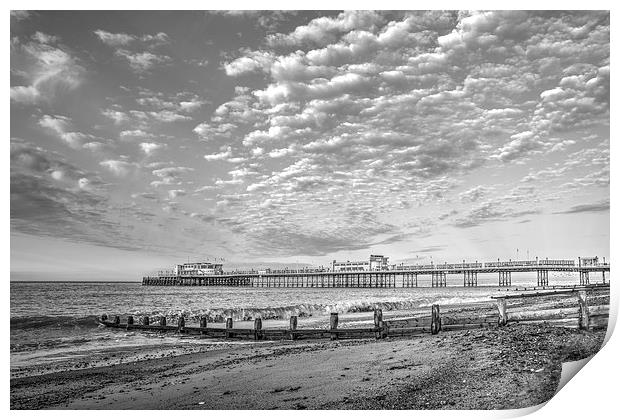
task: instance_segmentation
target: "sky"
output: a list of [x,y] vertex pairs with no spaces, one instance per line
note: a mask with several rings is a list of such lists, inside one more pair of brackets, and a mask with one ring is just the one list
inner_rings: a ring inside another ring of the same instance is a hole
[[366,260],[371,253],[388,255],[391,262],[419,263],[593,256],[609,256],[610,98],[610,21],[609,12],[435,11],[229,11],[197,12],[65,11],[11,12],[10,165],[11,279],[93,279],[134,280],[144,273],[189,260],[223,261],[225,267],[299,264],[328,265],[332,260]]

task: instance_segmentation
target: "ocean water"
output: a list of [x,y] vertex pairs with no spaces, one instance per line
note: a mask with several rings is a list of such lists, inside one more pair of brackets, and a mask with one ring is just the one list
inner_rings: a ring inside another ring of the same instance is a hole
[[[417,288],[372,289],[260,288],[200,287],[144,287],[139,283],[95,282],[12,282],[10,288],[10,348],[12,369],[55,360],[61,361],[107,350],[143,346],[173,346],[181,342],[217,340],[104,328],[97,321],[101,314],[120,315],[123,323],[128,315],[133,315],[136,320],[147,315],[153,319],[160,315],[166,315],[169,325],[175,325],[178,315],[186,316],[186,325],[198,324],[200,316],[207,315],[210,324],[222,324],[227,317],[232,317],[238,326],[251,326],[255,318],[262,317],[264,327],[287,325],[290,315],[298,315],[300,327],[327,326],[330,312],[341,314],[341,325],[371,320],[373,308],[382,308],[385,315],[424,309],[435,303],[446,305],[487,301],[499,289],[497,275],[479,275],[477,288],[462,288],[462,278],[449,277],[447,288],[430,288],[430,279],[420,276]],[[550,273],[549,285],[565,285],[578,283],[578,277],[569,273]],[[536,273],[513,274],[512,286],[536,286]],[[591,282],[600,281],[595,277]]]

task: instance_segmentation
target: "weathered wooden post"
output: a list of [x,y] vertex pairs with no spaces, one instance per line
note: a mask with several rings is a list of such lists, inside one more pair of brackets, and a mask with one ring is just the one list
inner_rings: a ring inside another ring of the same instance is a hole
[[[382,329],[383,325],[382,314],[382,309],[378,308],[374,310],[374,322],[375,328]],[[380,330],[375,332],[375,338],[378,339],[382,338],[382,331]]]
[[254,338],[255,340],[259,340],[262,339],[262,319],[260,318],[256,318],[254,322]]
[[295,333],[297,329],[297,316],[291,316],[290,319],[290,339],[293,340],[296,338]]
[[207,328],[207,317],[205,316],[201,316],[200,321],[200,328]]
[[114,323],[115,325],[119,325],[120,323],[120,316],[116,315],[114,318]]
[[579,291],[577,294],[579,306],[579,329],[583,329],[588,330],[589,328],[589,311],[587,303],[587,297],[585,289],[584,291]]
[[496,303],[498,308],[499,314],[498,326],[504,326],[507,324],[508,318],[507,320],[506,305],[506,299],[504,298],[498,298]]
[[166,317],[162,315],[161,317],[160,315],[159,321],[159,325],[162,326],[166,326]]
[[226,319],[226,338],[231,338],[232,336],[232,331],[231,331],[233,327],[233,318],[230,317]]
[[185,322],[185,320],[183,316],[181,316],[183,315],[179,316],[177,326],[177,331],[180,332],[184,332]]
[[330,320],[331,340],[336,340],[337,338],[337,333],[332,330],[337,330],[338,324],[338,313],[331,313],[330,318]]
[[102,314],[100,320],[102,321],[100,322],[104,322],[107,321],[108,317],[107,314]]
[[144,316],[143,319],[143,325],[147,326],[151,323],[150,322],[149,316]]
[[439,305],[435,304],[432,305],[431,324],[431,334],[435,335],[436,334],[441,330],[441,321],[440,314]]
[[134,322],[134,320],[133,316],[129,315],[127,319],[127,322],[126,329],[130,329],[130,326],[133,326]]

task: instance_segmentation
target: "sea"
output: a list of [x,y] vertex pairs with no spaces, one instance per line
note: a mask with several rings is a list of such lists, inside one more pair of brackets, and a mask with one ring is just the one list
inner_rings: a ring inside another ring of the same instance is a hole
[[[97,321],[102,314],[119,315],[123,323],[129,314],[137,320],[146,315],[153,319],[165,314],[169,325],[176,325],[177,316],[184,315],[187,325],[198,325],[201,316],[207,316],[209,325],[222,326],[227,317],[232,317],[236,326],[250,327],[257,316],[263,319],[263,328],[288,325],[290,315],[297,315],[300,328],[328,326],[330,313],[338,311],[342,326],[370,321],[374,308],[381,308],[386,315],[430,308],[431,304],[452,305],[489,301],[499,290],[497,274],[491,275],[479,275],[478,281],[479,287],[465,289],[459,276],[448,277],[446,288],[430,288],[430,279],[420,275],[417,288],[370,289],[199,287],[171,287],[143,286],[138,282],[10,282],[10,342],[11,370],[21,370],[41,364],[68,362],[89,356],[111,354],[124,348],[133,351],[140,348],[158,349],[207,342],[215,346],[223,344],[222,340],[198,337],[182,337],[174,334],[128,331],[103,327]],[[578,284],[578,277],[571,273],[549,273],[549,286]],[[536,285],[536,273],[513,273],[512,288]]]

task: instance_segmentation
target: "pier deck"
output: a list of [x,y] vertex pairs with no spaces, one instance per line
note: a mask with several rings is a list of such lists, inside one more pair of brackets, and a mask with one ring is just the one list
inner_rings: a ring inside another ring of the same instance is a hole
[[549,286],[549,272],[572,272],[579,273],[580,285],[590,285],[590,274],[601,273],[603,285],[607,282],[606,273],[610,273],[610,263],[585,266],[577,266],[569,264],[549,264],[543,260],[539,261],[446,264],[376,271],[325,271],[308,269],[298,270],[246,271],[237,271],[200,276],[189,276],[166,274],[142,277],[142,286],[221,286],[244,287],[297,288],[405,288],[418,287],[419,276],[431,276],[431,287],[446,287],[448,275],[452,276],[457,275],[462,276],[464,287],[478,287],[478,274],[498,273],[498,286],[512,286],[512,273],[537,273],[537,286]]

